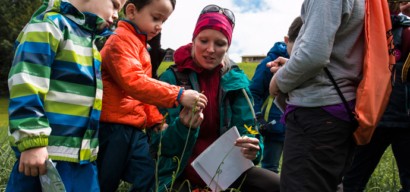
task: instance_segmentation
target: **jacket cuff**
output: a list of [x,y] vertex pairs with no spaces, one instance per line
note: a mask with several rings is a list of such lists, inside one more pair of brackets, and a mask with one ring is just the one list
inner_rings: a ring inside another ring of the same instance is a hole
[[34,137],[30,137],[24,138],[19,142],[17,144],[18,150],[21,152],[25,151],[32,148],[43,147],[48,146],[48,136],[44,135],[39,135],[41,136]]
[[179,106],[177,105],[181,104],[181,100],[184,92],[184,88],[182,87],[181,87],[178,93],[176,101],[175,106]]

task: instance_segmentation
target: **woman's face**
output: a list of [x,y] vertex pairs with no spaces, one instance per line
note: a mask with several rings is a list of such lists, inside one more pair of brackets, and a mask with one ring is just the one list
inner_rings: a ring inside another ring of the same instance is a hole
[[199,33],[193,41],[193,50],[194,58],[199,66],[207,70],[211,70],[221,64],[227,51],[229,47],[227,38],[220,32],[212,29],[205,29]]

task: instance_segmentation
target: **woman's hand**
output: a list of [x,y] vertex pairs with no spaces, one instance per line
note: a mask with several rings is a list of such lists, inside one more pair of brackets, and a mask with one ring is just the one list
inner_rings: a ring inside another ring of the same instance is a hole
[[237,139],[235,143],[235,146],[241,147],[241,152],[242,152],[244,157],[248,159],[252,160],[256,159],[258,151],[260,150],[259,144],[259,140],[257,138],[253,138],[245,136]]
[[204,116],[202,112],[202,109],[194,112],[190,108],[184,107],[181,111],[179,115],[180,120],[183,125],[190,128],[195,128],[199,127],[202,122],[204,118]]

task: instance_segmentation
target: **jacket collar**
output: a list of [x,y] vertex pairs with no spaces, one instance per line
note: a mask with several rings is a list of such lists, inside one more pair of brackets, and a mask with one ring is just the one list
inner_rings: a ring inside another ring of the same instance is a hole
[[274,45],[267,54],[267,55],[271,57],[272,60],[276,59],[279,55],[280,56],[284,57],[289,58],[289,56],[287,52],[287,47],[285,43],[283,42],[276,42]]
[[139,29],[137,25],[136,25],[132,22],[131,21],[126,19],[123,19],[118,22],[118,26],[121,26],[131,31],[139,38],[143,41],[145,46],[147,46],[147,33],[143,32]]
[[98,36],[106,36],[112,34],[108,27],[102,30],[98,30],[99,26],[105,23],[104,19],[92,13],[86,12],[81,12],[76,8],[67,0],[43,0],[43,3],[38,10],[34,13],[33,18],[43,14],[47,12],[56,12],[61,14],[68,18],[87,31],[95,33]]
[[224,90],[227,91],[236,90],[244,88],[247,88],[250,84],[250,82],[248,78],[244,72],[236,66],[232,66],[232,68],[226,73],[222,76],[221,81],[221,85],[222,85]]

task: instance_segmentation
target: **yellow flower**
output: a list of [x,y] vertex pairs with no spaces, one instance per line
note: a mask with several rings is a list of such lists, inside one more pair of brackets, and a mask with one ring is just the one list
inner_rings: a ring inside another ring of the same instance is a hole
[[247,126],[245,123],[244,126],[250,134],[256,134],[254,135],[259,134],[257,130],[251,128],[254,128],[251,126]]

